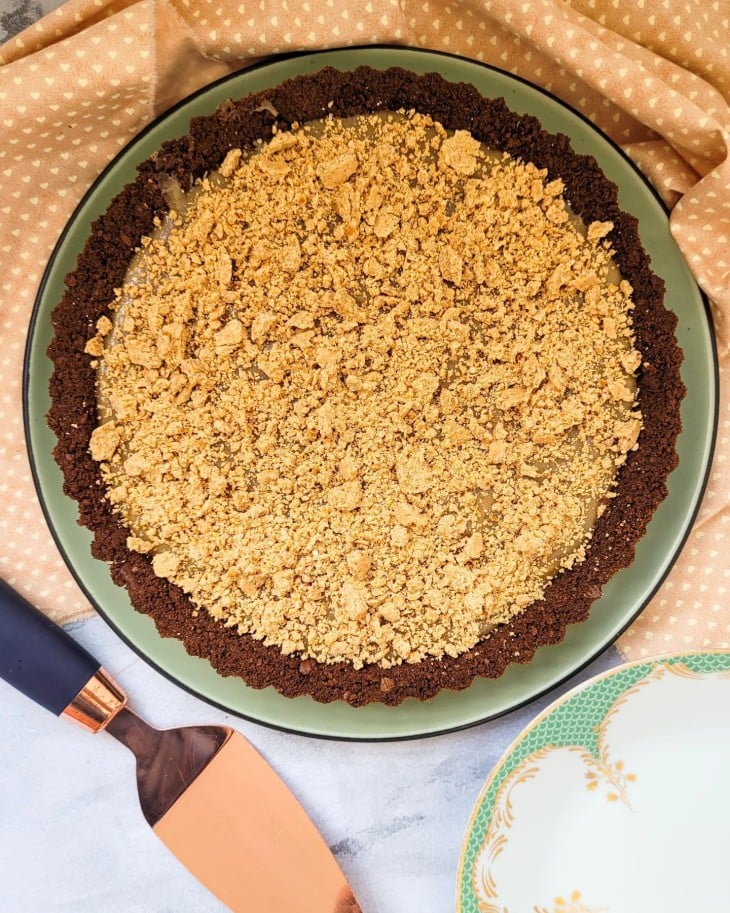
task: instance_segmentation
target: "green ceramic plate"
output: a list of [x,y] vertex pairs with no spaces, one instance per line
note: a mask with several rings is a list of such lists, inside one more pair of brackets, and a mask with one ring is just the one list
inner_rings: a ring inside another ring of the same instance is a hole
[[[190,98],[149,127],[110,164],[82,201],[54,252],[39,293],[29,335],[25,368],[25,401],[27,436],[38,490],[51,529],[68,563],[87,595],[116,631],[154,666],[197,695],[232,712],[266,724],[313,735],[359,739],[388,739],[429,735],[473,724],[503,713],[538,696],[576,672],[616,638],[642,608],[664,578],[685,539],[699,503],[711,457],[715,429],[717,387],[714,345],[704,301],[669,232],[667,215],[648,184],[620,152],[588,122],[549,95],[502,72],[453,56],[400,48],[369,48],[331,51],[276,60],[229,77]],[[530,665],[510,667],[498,681],[480,680],[462,693],[443,693],[427,703],[410,700],[396,708],[374,705],[356,710],[341,702],[323,706],[308,698],[285,699],[272,690],[254,691],[237,679],[220,677],[206,661],[188,656],[179,642],[159,637],[151,620],[132,609],[126,592],[112,583],[107,567],[90,556],[90,534],[78,526],[76,505],[62,494],[62,476],[51,454],[56,440],[46,425],[51,367],[45,353],[52,334],[50,314],[63,292],[63,278],[72,268],[89,234],[92,221],[105,211],[111,198],[133,177],[136,165],[151,155],[164,141],[187,133],[191,117],[212,112],[220,102],[272,87],[295,75],[314,72],[328,64],[348,71],[363,63],[379,69],[396,65],[418,72],[439,72],[448,80],[470,82],[486,96],[504,97],[513,110],[538,116],[546,129],[569,135],[577,152],[593,154],[607,175],[620,186],[620,204],[639,219],[642,241],[667,286],[667,304],[679,317],[678,336],[685,355],[683,378],[689,391],[682,409],[684,430],[679,441],[680,465],[670,479],[670,493],[639,546],[634,564],[614,577],[585,623],[572,627],[561,645],[540,649]]]
[[643,913],[648,910],[684,910],[723,911],[727,909],[726,854],[730,816],[730,795],[726,787],[726,759],[730,744],[730,650],[676,655],[628,664],[596,677],[555,702],[528,725],[493,770],[478,799],[464,840],[457,882],[457,913],[599,913]]

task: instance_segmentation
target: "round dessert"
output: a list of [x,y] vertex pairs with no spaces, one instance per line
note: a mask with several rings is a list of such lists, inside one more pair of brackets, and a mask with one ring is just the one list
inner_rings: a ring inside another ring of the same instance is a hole
[[356,704],[430,697],[443,688],[464,688],[477,676],[499,676],[510,661],[528,662],[539,645],[560,641],[568,624],[583,620],[607,579],[633,559],[633,548],[666,492],[665,481],[674,465],[682,388],[674,324],[631,217],[618,209],[615,189],[591,159],[574,154],[565,138],[544,133],[537,121],[435,76],[362,68],[350,74],[328,69],[220,108],[145,163],[95,227],[54,316],[51,426],[60,440],[55,452],[84,523],[95,531],[94,550],[164,635],[179,637],[188,650],[253,686]]

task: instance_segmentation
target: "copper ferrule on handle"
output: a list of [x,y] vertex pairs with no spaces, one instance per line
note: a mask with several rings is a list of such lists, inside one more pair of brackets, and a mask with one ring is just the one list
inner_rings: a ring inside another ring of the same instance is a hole
[[126,704],[127,698],[124,692],[104,669],[100,668],[62,712],[61,716],[72,720],[92,732],[97,732],[105,728],[114,717]]

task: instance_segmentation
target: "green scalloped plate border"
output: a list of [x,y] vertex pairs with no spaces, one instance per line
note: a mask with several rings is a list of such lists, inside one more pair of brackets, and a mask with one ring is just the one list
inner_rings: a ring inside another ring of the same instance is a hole
[[478,900],[471,883],[471,875],[480,846],[485,837],[502,784],[525,759],[546,747],[579,746],[598,757],[598,726],[619,698],[662,664],[684,664],[693,672],[708,675],[730,670],[730,651],[720,650],[667,655],[627,663],[596,676],[563,695],[530,722],[504,754],[488,778],[475,804],[462,847],[457,877],[456,913],[480,913]]
[[[670,233],[666,211],[649,185],[618,148],[579,114],[545,92],[506,73],[466,59],[434,52],[394,47],[371,47],[320,52],[278,59],[229,76],[182,102],[143,131],[102,173],[72,216],[48,264],[31,320],[24,369],[24,406],[26,433],[35,483],[50,528],[65,560],[89,599],[118,634],[154,667],[192,693],[229,712],[266,725],[313,736],[363,740],[401,739],[434,735],[476,724],[507,712],[547,692],[585,666],[626,628],[660,585],[686,539],[704,490],[713,450],[717,416],[717,361],[710,319],[704,299]],[[374,704],[355,709],[340,701],[322,706],[308,697],[286,699],[270,688],[259,691],[247,687],[240,679],[220,677],[206,660],[189,656],[178,640],[160,638],[151,620],[133,609],[126,592],[113,584],[107,566],[90,555],[91,534],[78,525],[76,504],[63,494],[61,473],[51,454],[56,441],[46,422],[51,365],[45,353],[52,336],[50,314],[63,292],[63,278],[74,266],[95,218],[103,213],[112,197],[133,177],[136,165],[150,156],[164,141],[187,133],[190,117],[211,113],[222,101],[270,88],[293,76],[315,72],[327,65],[347,71],[364,64],[378,69],[396,65],[418,73],[439,72],[448,80],[472,83],[484,96],[504,97],[511,109],[537,116],[548,131],[567,133],[576,151],[594,155],[606,174],[619,185],[621,207],[638,217],[642,242],[667,286],[667,305],[679,315],[678,337],[685,354],[683,378],[689,392],[682,408],[684,429],[677,444],[681,462],[669,480],[669,495],[656,514],[638,548],[635,562],[612,579],[586,622],[570,627],[562,644],[541,648],[529,665],[513,665],[497,680],[480,679],[463,692],[443,692],[425,703],[410,699],[395,708]]]

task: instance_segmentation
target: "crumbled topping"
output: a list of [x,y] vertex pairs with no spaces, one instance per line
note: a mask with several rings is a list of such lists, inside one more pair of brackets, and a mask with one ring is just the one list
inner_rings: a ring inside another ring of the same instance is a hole
[[92,433],[90,441],[90,451],[93,459],[99,461],[108,461],[112,459],[121,440],[120,431],[113,421],[108,421],[96,428]]
[[114,303],[116,322],[99,325],[86,350],[99,360],[100,424],[91,437],[91,456],[101,462],[108,498],[131,531],[127,547],[150,555],[155,573],[177,584],[216,618],[304,660],[393,664],[461,653],[540,596],[552,575],[582,560],[593,522],[613,493],[617,468],[636,445],[641,427],[633,376],[641,360],[632,343],[630,286],[618,278],[610,258],[610,223],[594,223],[582,233],[563,202],[563,185],[531,165],[487,152],[464,130],[450,136],[428,117],[412,114],[316,124],[278,134],[252,156],[229,152],[218,176],[200,183],[182,216],[174,216],[143,247]]

